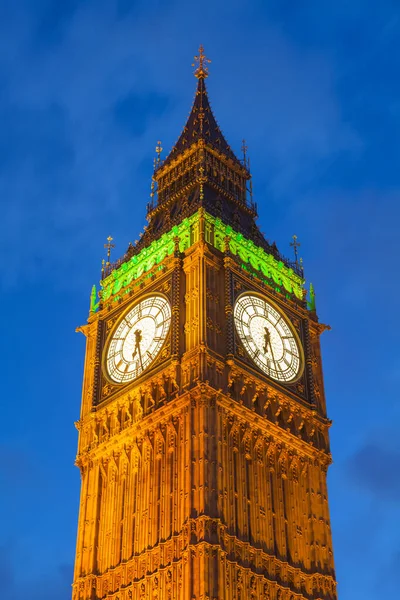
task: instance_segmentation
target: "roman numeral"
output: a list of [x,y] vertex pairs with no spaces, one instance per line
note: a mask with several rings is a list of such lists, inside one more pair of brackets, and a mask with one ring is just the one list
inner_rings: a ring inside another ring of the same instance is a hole
[[283,360],[289,368],[291,365],[291,363],[287,361],[286,357],[284,356],[283,355]]

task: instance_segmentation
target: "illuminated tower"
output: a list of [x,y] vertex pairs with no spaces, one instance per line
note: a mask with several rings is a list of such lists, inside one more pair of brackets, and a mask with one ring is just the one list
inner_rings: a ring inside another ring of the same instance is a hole
[[116,600],[265,600],[336,599],[336,593],[326,479],[330,458],[319,336],[326,327],[317,321],[313,291],[307,296],[301,266],[286,259],[263,237],[256,224],[257,208],[251,196],[251,177],[244,147],[244,158],[239,160],[228,145],[212,113],[206,91],[207,63],[201,47],[195,72],[198,82],[193,108],[182,133],[169,155],[156,163],[152,199],[147,208],[148,225],[138,243],[114,264],[105,264],[99,297],[93,289],[88,323],[80,328],[87,338],[77,462],[82,475],[73,600],[111,599]]

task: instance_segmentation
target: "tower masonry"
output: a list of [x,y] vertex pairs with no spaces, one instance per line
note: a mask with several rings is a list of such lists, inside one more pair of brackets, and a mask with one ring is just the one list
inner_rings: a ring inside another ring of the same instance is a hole
[[245,145],[243,159],[237,158],[224,137],[210,107],[206,86],[208,63],[201,47],[196,68],[197,87],[191,113],[179,138],[166,159],[156,161],[150,202],[147,207],[148,224],[139,241],[118,261],[105,263],[99,292],[93,288],[88,323],[79,328],[87,339],[84,373],[77,462],[81,475],[81,494],[72,600],[331,600],[337,599],[327,491],[327,470],[331,460],[319,338],[326,327],[317,320],[313,287],[307,292],[302,268],[297,259],[291,263],[262,235],[256,223],[257,207],[252,197],[250,172]]

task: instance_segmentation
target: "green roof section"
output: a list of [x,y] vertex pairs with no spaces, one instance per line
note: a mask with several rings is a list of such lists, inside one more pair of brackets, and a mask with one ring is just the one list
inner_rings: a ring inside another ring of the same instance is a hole
[[[243,264],[251,267],[255,272],[259,272],[263,277],[263,281],[272,287],[283,287],[286,292],[293,294],[299,299],[303,300],[303,288],[305,280],[298,275],[282,261],[278,261],[274,256],[268,253],[262,248],[256,245],[252,240],[245,238],[242,234],[237,232],[230,226],[224,224],[221,220],[206,213],[205,218],[206,222],[211,224],[214,230],[213,235],[213,245],[224,252],[225,246],[225,239],[229,240],[229,249],[232,254],[239,257]],[[265,278],[271,281],[265,281]]]
[[[259,246],[236,231],[230,226],[223,223],[221,219],[212,216],[200,208],[196,213],[186,219],[156,240],[113,271],[104,279],[100,282],[101,288],[99,295],[102,301],[119,300],[128,290],[130,284],[157,265],[161,265],[163,260],[174,253],[176,241],[179,241],[179,249],[182,253],[200,240],[200,221],[203,216],[205,241],[224,253],[228,243],[231,254],[239,258],[242,267],[256,275],[267,285],[283,293],[292,294],[301,301],[304,297],[304,285],[305,281],[283,262],[278,260]],[[95,312],[99,306],[99,302],[95,302],[92,289],[91,302],[91,312]]]

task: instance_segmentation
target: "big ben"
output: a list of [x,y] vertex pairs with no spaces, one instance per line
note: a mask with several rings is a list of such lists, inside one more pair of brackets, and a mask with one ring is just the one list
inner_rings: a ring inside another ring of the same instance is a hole
[[79,328],[87,337],[77,460],[81,475],[81,494],[72,600],[329,600],[337,599],[327,492],[327,471],[331,461],[319,339],[326,326],[318,322],[312,285],[307,293],[301,263],[283,258],[275,244],[270,244],[257,227],[257,207],[252,194],[250,170],[245,148],[243,158],[238,158],[227,143],[211,110],[206,88],[208,62],[200,46],[195,72],[197,86],[193,106],[179,139],[164,160],[159,143],[145,232],[118,261],[105,263],[99,291],[93,288],[88,323]]

